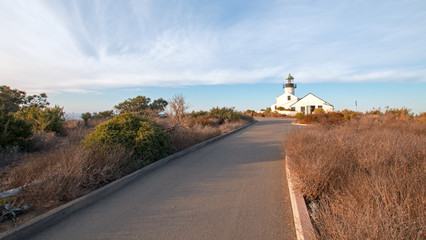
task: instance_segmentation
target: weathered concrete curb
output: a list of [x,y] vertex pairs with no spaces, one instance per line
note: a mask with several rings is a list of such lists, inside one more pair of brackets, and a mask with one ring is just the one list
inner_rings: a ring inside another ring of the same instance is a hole
[[293,125],[302,126],[312,126],[309,124],[304,124],[292,122]]
[[299,192],[295,190],[293,180],[294,179],[289,169],[288,164],[288,158],[286,154],[285,161],[285,165],[288,185],[293,214],[296,234],[298,240],[315,240],[316,238],[315,234],[308,212],[303,196]]
[[159,160],[143,168],[121,178],[98,189],[81,197],[49,211],[29,221],[22,224],[15,228],[0,234],[0,239],[9,240],[26,239],[35,234],[51,226],[57,222],[71,215],[75,212],[88,206],[102,199],[126,186],[140,177],[148,174],[160,168],[169,162],[182,156],[195,151],[207,145],[215,142],[241,130],[256,123],[257,121],[253,122],[232,131],[208,140]]

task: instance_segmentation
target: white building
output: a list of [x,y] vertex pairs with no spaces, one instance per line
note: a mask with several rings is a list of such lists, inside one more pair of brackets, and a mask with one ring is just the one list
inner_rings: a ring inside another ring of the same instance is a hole
[[294,115],[299,112],[303,112],[305,114],[309,114],[313,113],[316,108],[323,109],[327,112],[334,111],[334,106],[311,93],[299,99],[295,94],[295,89],[297,86],[294,82],[294,78],[289,74],[286,78],[286,82],[283,87],[284,89],[284,93],[276,98],[275,104],[271,105],[271,111],[283,114],[290,115]]

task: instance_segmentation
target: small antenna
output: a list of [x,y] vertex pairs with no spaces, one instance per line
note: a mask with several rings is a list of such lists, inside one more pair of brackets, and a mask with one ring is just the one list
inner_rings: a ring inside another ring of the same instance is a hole
[[355,104],[356,110],[357,112],[357,100],[355,100]]

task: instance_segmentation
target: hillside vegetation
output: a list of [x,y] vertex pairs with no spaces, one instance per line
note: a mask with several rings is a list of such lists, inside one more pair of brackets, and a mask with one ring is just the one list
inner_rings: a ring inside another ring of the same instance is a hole
[[388,109],[384,113],[374,111],[364,114],[347,111],[327,114],[321,113],[311,116],[302,116],[300,122],[317,122],[315,125],[293,132],[285,143],[285,147],[290,171],[297,176],[297,187],[302,193],[308,203],[311,218],[317,231],[319,239],[426,239],[426,151],[426,115],[412,116],[407,109]]
[[[27,97],[25,92],[3,86],[0,93],[1,102],[0,129],[2,133],[0,140],[1,192],[24,186],[30,186],[17,195],[0,200],[0,210],[4,211],[0,221],[10,221],[10,226],[15,225],[9,220],[20,222],[7,208],[11,204],[21,203],[29,206],[29,211],[39,213],[78,197],[171,154],[249,123],[252,119],[231,108],[214,108],[209,111],[186,113],[188,106],[183,97],[178,95],[168,101],[161,98],[153,101],[144,96],[128,99],[115,106],[115,115],[113,110],[96,113],[82,113],[82,121],[77,120],[65,121],[65,114],[60,107],[49,108],[46,94]],[[158,114],[166,109],[170,113],[167,115]],[[8,227],[3,224],[2,228]]]

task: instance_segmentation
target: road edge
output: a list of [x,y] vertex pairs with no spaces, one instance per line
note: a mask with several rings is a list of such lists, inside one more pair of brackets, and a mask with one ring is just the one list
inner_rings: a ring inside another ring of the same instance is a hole
[[0,239],[9,240],[25,239],[32,235],[42,231],[53,225],[57,222],[71,215],[75,212],[84,208],[100,200],[117,191],[134,181],[138,178],[148,174],[158,169],[168,163],[168,162],[195,151],[207,145],[218,141],[228,136],[246,128],[256,123],[256,120],[241,127],[231,131],[210,139],[173,154],[159,160],[132,173],[114,181],[104,186],[89,193],[51,210],[24,223],[12,229],[0,234]]
[[294,184],[292,179],[294,179],[289,169],[288,164],[288,157],[289,156],[285,155],[285,167],[288,185],[293,214],[294,221],[297,239],[298,240],[315,240],[316,238],[315,232],[311,221],[308,212],[304,199],[301,193],[294,188]]
[[293,122],[292,124],[298,126],[312,126],[308,124],[297,123]]

